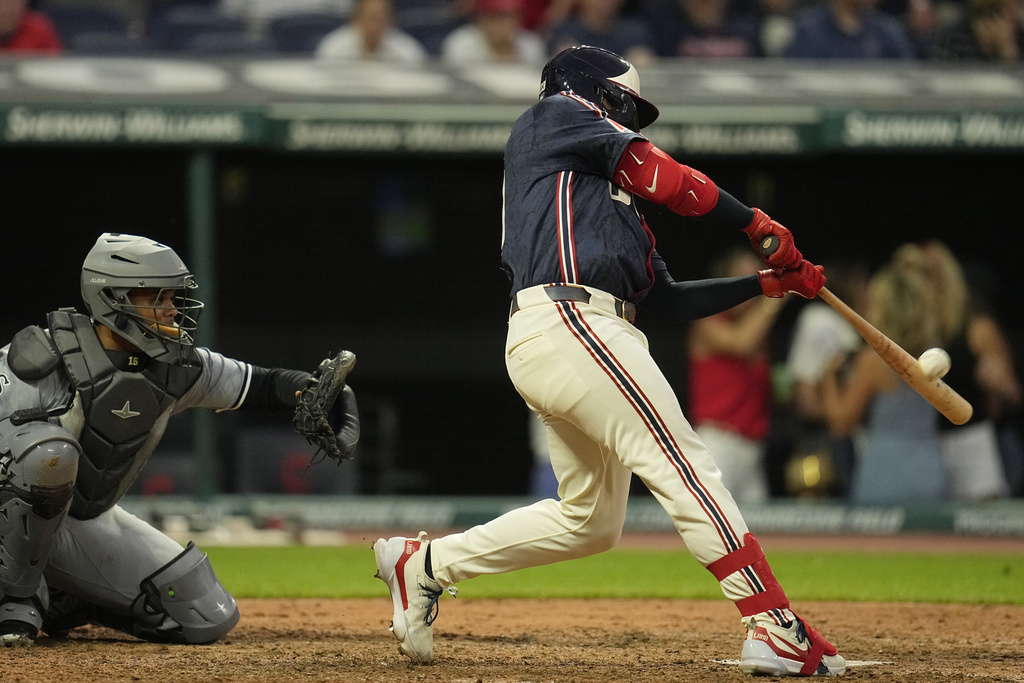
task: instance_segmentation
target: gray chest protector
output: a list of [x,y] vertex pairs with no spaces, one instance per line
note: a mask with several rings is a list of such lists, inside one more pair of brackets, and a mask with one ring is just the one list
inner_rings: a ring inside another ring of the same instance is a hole
[[60,356],[66,373],[78,393],[83,421],[78,439],[83,452],[80,462],[70,514],[79,519],[93,518],[112,507],[128,489],[158,442],[166,425],[168,408],[196,382],[201,371],[198,365],[183,367],[147,359],[145,368],[139,372],[128,372],[116,368],[99,342],[90,319],[68,308],[49,313],[48,320],[52,342]]

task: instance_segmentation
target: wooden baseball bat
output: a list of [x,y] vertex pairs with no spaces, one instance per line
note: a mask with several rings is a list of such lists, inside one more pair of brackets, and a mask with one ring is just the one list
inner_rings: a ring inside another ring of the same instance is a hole
[[889,366],[899,374],[905,382],[927,400],[953,424],[962,425],[970,419],[973,413],[973,408],[971,404],[939,378],[930,379],[923,373],[918,362],[914,357],[876,328],[823,286],[817,296],[830,305],[852,325],[862,337]]
[[[917,360],[905,350],[881,332],[826,288],[822,287],[818,294],[820,298],[831,306],[856,329],[860,335],[891,368],[897,372],[906,383],[928,401],[953,424],[960,425],[965,424],[973,415],[973,408],[970,403],[940,379],[929,379],[923,372]],[[773,254],[779,246],[778,238],[770,236],[761,243],[761,252],[766,256]]]

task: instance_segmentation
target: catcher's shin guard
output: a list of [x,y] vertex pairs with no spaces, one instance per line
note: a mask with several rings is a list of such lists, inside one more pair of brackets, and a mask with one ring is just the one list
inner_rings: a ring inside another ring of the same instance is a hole
[[19,427],[10,427],[6,421],[0,440],[0,592],[12,597],[25,598],[35,595],[39,589],[47,559],[55,536],[71,504],[80,455],[80,447],[69,433],[57,426],[36,421]]
[[119,619],[110,615],[100,615],[103,623],[148,641],[185,644],[204,644],[214,642],[229,632],[237,623],[240,617],[235,600],[217,580],[207,555],[192,543],[169,563],[141,582],[141,593],[131,606],[132,618]]
[[776,609],[783,610],[789,608],[789,600],[773,573],[757,540],[752,534],[748,533],[744,536],[744,546],[722,557],[708,565],[707,568],[720,583],[739,570],[745,572],[749,583],[756,591],[753,595],[736,600],[735,603],[742,616],[746,617]]

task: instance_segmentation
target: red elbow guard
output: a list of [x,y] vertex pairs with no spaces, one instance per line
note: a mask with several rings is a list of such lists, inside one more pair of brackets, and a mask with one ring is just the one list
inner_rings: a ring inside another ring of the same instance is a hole
[[718,199],[718,188],[712,180],[699,171],[678,163],[647,140],[634,140],[627,148],[617,168],[615,177],[617,184],[631,193],[667,207],[675,213],[686,216],[701,216],[714,208]]

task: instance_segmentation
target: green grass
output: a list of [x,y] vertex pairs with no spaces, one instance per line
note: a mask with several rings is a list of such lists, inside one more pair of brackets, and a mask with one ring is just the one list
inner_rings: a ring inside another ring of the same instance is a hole
[[[768,558],[791,600],[899,601],[953,603],[1024,604],[1024,554],[950,554],[769,551]],[[479,577],[460,585],[463,598],[661,598],[722,599],[718,584],[686,551],[617,549],[596,556],[500,575]],[[236,597],[292,598],[299,597],[371,598],[388,596],[385,584],[374,578],[375,568],[373,553],[367,546],[336,547],[294,547],[256,548],[206,547],[218,577]]]

